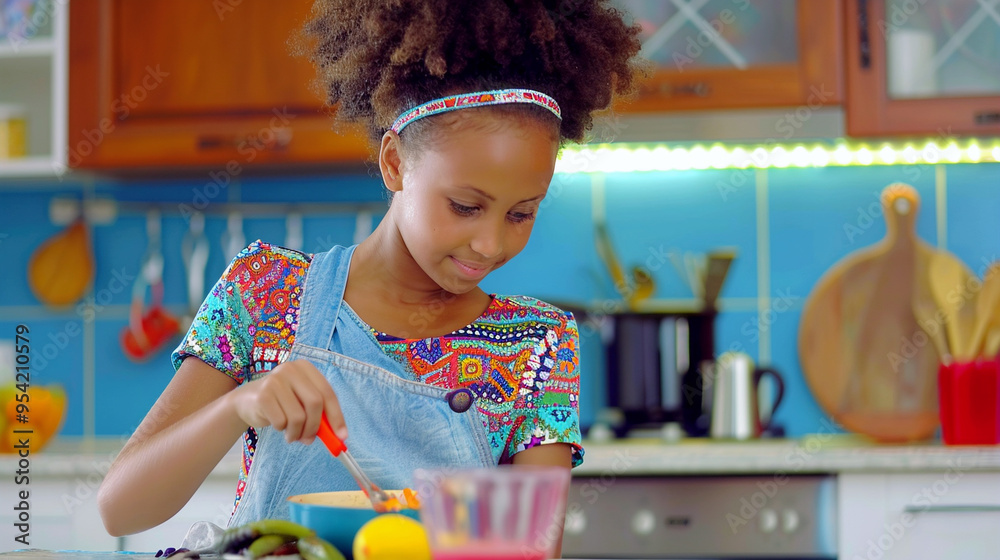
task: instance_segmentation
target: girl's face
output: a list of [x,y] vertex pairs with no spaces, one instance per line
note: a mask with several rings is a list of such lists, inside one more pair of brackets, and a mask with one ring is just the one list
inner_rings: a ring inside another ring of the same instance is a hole
[[[451,114],[462,121],[418,152],[399,151],[398,176],[387,175],[384,162],[382,167],[387,186],[395,192],[390,210],[407,250],[427,276],[449,293],[462,294],[474,289],[481,280],[519,253],[528,241],[538,209],[552,179],[558,148],[558,138],[551,128],[529,121],[491,116],[485,112],[474,115],[459,115],[460,111]],[[382,159],[392,159],[383,141]]]

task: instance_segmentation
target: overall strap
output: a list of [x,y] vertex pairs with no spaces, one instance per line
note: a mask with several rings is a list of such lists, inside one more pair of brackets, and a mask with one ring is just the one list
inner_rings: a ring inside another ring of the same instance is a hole
[[305,278],[296,331],[295,345],[301,344],[324,349],[329,349],[341,309],[352,255],[357,245],[347,247],[335,246],[328,251],[314,254]]

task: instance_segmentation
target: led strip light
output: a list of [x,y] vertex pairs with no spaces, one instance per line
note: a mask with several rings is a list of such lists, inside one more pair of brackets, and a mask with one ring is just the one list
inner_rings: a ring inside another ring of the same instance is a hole
[[851,166],[892,165],[923,165],[991,162],[1000,162],[1000,139],[956,140],[875,144],[842,142],[831,144],[802,144],[714,145],[672,146],[662,143],[630,143],[571,146],[563,149],[556,166],[555,173],[594,173],[715,169],[840,167]]

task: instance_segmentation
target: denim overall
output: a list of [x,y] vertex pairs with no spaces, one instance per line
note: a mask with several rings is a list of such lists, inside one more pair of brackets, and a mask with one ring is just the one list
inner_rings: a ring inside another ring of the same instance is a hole
[[[450,390],[415,381],[400,363],[384,353],[378,342],[342,300],[354,247],[337,246],[327,252],[315,254],[306,274],[295,340],[287,360],[307,359],[327,378],[336,393],[348,427],[347,447],[374,483],[387,490],[413,487],[412,474],[416,468],[456,467],[486,467],[495,465],[484,427],[484,419],[475,405],[460,413],[453,410],[447,397]],[[232,527],[263,518],[289,518],[286,498],[296,494],[359,489],[339,460],[334,458],[317,438],[311,445],[285,442],[284,433],[269,426],[258,430],[258,441],[244,493],[229,523]]]

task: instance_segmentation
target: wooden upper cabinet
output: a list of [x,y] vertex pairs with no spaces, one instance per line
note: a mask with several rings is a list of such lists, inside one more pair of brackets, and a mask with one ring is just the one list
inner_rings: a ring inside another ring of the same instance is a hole
[[323,107],[323,95],[315,85],[315,70],[306,57],[292,55],[289,40],[308,18],[311,1],[282,2],[219,0],[73,0],[70,11],[69,163],[72,167],[97,169],[120,168],[191,167],[361,163],[369,156],[369,148],[359,126],[335,132],[331,111]]
[[613,4],[625,11],[629,20],[642,26],[642,56],[653,63],[653,74],[641,84],[638,98],[621,104],[619,110],[629,112],[654,112],[684,110],[750,108],[806,105],[812,107],[840,104],[843,100],[842,39],[842,8],[838,0],[613,0]]
[[877,136],[927,134],[942,136],[965,135],[997,135],[1000,131],[1000,5],[992,0],[848,0],[846,4],[847,130],[851,136]]

